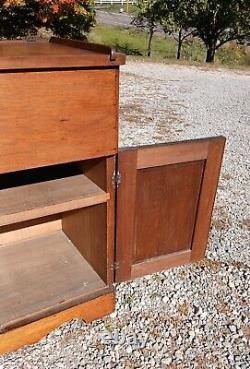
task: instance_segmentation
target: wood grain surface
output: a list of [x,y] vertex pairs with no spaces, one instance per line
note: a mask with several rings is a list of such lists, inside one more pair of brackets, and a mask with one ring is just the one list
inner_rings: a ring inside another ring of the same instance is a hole
[[0,74],[0,173],[9,172],[31,168],[76,161],[115,154],[117,151],[118,121],[117,117],[118,105],[117,91],[118,87],[118,70],[98,70],[50,72],[41,72]]
[[0,248],[0,332],[4,332],[58,312],[88,300],[104,293],[107,286],[94,270],[81,255],[79,252],[62,231],[58,231],[45,236],[8,244]]
[[24,40],[1,41],[0,46],[0,71],[11,71],[37,69],[39,70],[44,69],[78,68],[101,67],[118,67],[120,65],[125,63],[125,55],[119,53],[115,53],[110,47],[86,42],[60,39],[53,37],[49,42],[45,40],[38,40],[35,42],[28,42]]
[[53,214],[56,214],[105,202],[109,199],[109,195],[101,189],[84,175],[78,175],[71,177],[16,187],[8,189],[0,190],[0,226],[32,219]]
[[155,257],[172,253],[183,250],[190,250],[192,245],[192,240],[203,172],[204,165],[203,161],[195,161],[186,163],[167,165],[144,169],[139,170],[137,174],[136,216],[136,223],[133,262],[136,263]]
[[124,149],[119,154],[118,166],[121,173],[122,182],[118,189],[117,200],[117,246],[116,259],[118,266],[116,274],[116,281],[119,282],[175,266],[201,259],[205,256],[214,201],[217,188],[225,141],[225,137],[214,137],[205,139]]

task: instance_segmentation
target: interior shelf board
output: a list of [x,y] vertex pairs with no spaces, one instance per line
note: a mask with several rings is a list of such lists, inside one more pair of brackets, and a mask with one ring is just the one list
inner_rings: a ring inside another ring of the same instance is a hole
[[16,242],[0,247],[0,334],[9,330],[63,310],[70,307],[84,302],[101,295],[105,292],[108,287],[83,257],[67,237],[62,230],[49,235],[28,240]]
[[0,226],[11,224],[54,214],[60,213],[85,207],[98,204],[105,202],[110,198],[109,194],[105,192],[89,179],[84,174],[75,176],[27,185],[1,190],[0,191]]

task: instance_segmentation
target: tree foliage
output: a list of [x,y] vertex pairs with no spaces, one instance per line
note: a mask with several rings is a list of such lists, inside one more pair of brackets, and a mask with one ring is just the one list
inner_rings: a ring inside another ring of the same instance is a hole
[[166,0],[159,2],[161,7],[161,16],[160,18],[163,29],[166,34],[171,34],[178,44],[177,51],[177,59],[180,59],[181,55],[181,50],[183,43],[195,34],[194,28],[190,26],[191,17],[192,15],[192,11],[190,8],[190,1],[186,0]]
[[84,38],[84,33],[89,31],[90,27],[93,26],[95,13],[94,12],[94,1],[92,0],[85,1],[67,0],[62,0],[58,1],[52,0],[42,0],[42,8],[43,18],[45,22],[46,27],[51,29],[55,35],[65,38],[80,39]]
[[25,36],[29,32],[34,32],[39,23],[38,15],[39,11],[39,4],[34,0],[18,1],[10,1],[0,0],[0,37],[4,37],[8,39],[15,38],[19,36],[21,37]]
[[135,25],[139,28],[144,29],[146,29],[149,35],[147,53],[149,57],[151,54],[151,49],[152,39],[155,32],[159,23],[161,14],[161,9],[159,6],[159,0],[147,0],[149,1],[142,0],[138,0],[137,5],[138,10],[137,13],[132,22]]
[[85,0],[81,1],[75,0],[0,0],[0,37],[10,39],[19,37],[23,37],[30,33],[35,32],[39,27],[44,26],[52,30],[55,35],[61,37],[80,39],[85,38],[84,33],[89,31],[90,27],[94,24],[95,15],[94,8],[94,0]]
[[138,5],[138,14],[134,22],[138,26],[148,29],[149,35],[149,56],[151,52],[151,43],[153,35],[159,23],[163,26],[165,33],[172,34],[178,43],[177,58],[181,57],[181,49],[183,42],[191,36],[198,36],[205,44],[207,51],[206,62],[213,62],[216,51],[227,42],[235,40],[239,41],[244,39],[250,35],[250,0],[154,0],[139,0]]
[[241,40],[250,35],[250,0],[191,0],[192,16],[188,23],[196,29],[198,35],[206,45],[207,51],[207,62],[213,62],[216,50],[229,41],[237,40]]

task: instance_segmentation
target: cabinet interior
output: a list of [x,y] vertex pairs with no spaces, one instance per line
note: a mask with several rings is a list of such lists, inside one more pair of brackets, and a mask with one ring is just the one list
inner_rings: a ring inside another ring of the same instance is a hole
[[107,203],[111,195],[107,191],[106,171],[106,158],[54,166],[0,175],[0,332],[15,328],[83,302],[102,294],[107,285]]

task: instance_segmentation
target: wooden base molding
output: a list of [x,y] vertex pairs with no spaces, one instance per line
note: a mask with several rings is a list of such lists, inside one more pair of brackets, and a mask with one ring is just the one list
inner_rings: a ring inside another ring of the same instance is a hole
[[108,294],[71,308],[64,311],[24,326],[5,333],[0,335],[0,354],[2,354],[14,351],[24,346],[36,343],[50,332],[65,322],[75,318],[79,318],[83,320],[87,323],[105,316],[112,312],[115,307],[115,296],[114,291]]

